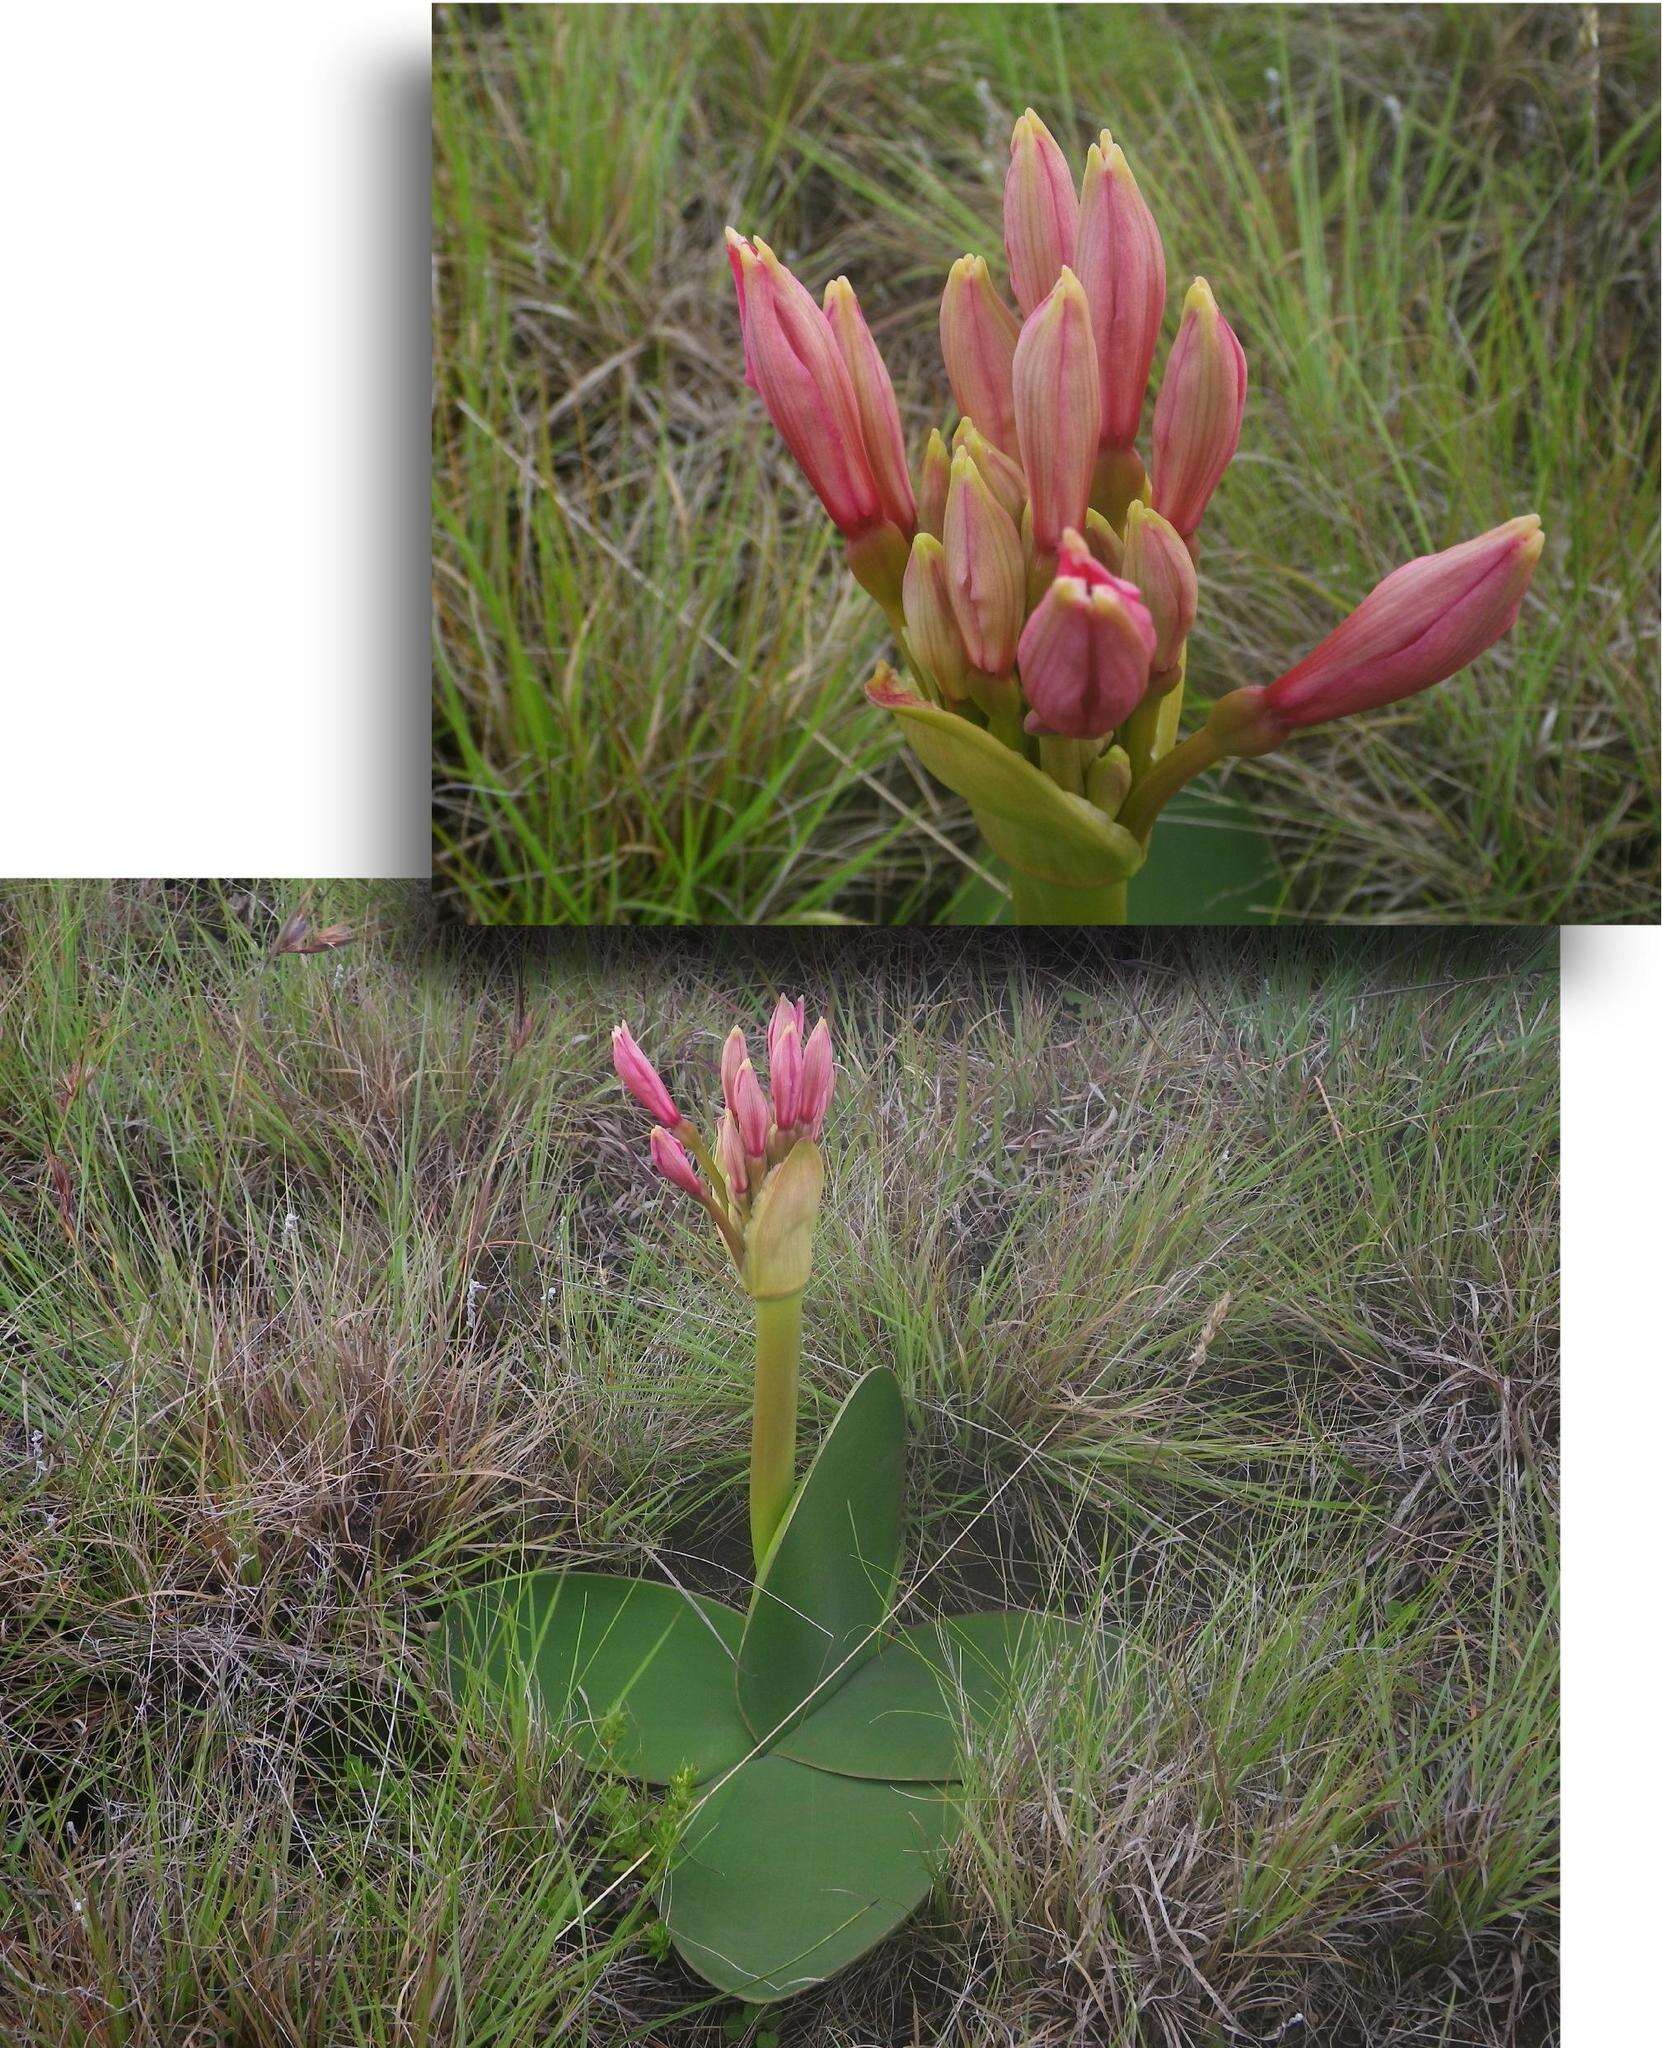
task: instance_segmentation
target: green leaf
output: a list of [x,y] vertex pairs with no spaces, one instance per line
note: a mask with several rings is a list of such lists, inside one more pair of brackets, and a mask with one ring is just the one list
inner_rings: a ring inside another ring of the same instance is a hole
[[888,1367],[876,1367],[858,1382],[837,1413],[762,1562],[738,1653],[738,1702],[745,1720],[758,1739],[769,1739],[790,1723],[824,1680],[823,1701],[875,1646],[875,1635],[889,1612],[900,1565],[905,1422],[898,1384]]
[[1268,842],[1245,807],[1230,797],[1185,791],[1169,804],[1153,827],[1147,862],[1129,886],[1128,922],[1139,925],[1272,922],[1285,890]]
[[892,679],[867,686],[870,700],[893,713],[917,757],[932,774],[967,800],[987,841],[1010,865],[1056,885],[1089,888],[1117,882],[1136,872],[1144,856],[1138,840],[1082,798],[1063,791],[1033,764],[963,716],[929,705]]
[[914,1625],[901,1633],[783,1738],[775,1752],[823,1770],[871,1779],[942,1781],[958,1776],[963,1731],[994,1722],[1017,1689],[1025,1690],[1051,1664],[1073,1660],[1090,1640],[1088,1631],[1057,1616],[1003,1610]]
[[521,1696],[529,1689],[554,1728],[567,1730],[574,1748],[592,1767],[611,1766],[659,1785],[685,1767],[702,1781],[742,1760],[754,1747],[735,1704],[735,1661],[744,1618],[720,1603],[660,1583],[582,1572],[533,1572],[469,1589],[446,1604],[444,1648],[449,1685],[459,1694],[480,1683]]
[[819,1772],[772,1753],[752,1759],[719,1784],[689,1820],[661,1890],[660,1908],[677,1950],[702,1977],[725,1992],[758,2003],[806,1990],[849,1964],[897,1926],[927,1896],[938,1860],[957,1832],[959,1811],[939,1787],[901,1786]]

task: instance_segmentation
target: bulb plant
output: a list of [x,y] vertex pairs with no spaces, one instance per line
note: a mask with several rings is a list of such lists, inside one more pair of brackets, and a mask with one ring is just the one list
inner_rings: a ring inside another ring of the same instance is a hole
[[667,1789],[668,1842],[657,1857],[658,1904],[671,1944],[705,1981],[751,2003],[773,2002],[818,1984],[881,1940],[923,1900],[962,1821],[961,1763],[965,1733],[996,1719],[1043,1662],[1080,1665],[1085,1632],[1057,1617],[1007,1609],[907,1625],[897,1603],[903,1552],[904,1407],[895,1374],[884,1364],[868,1369],[848,1393],[799,1480],[796,1443],[802,1315],[825,1176],[820,1141],[835,1081],[830,1030],[823,1019],[807,1033],[804,1004],[781,997],[766,1031],[768,1086],[763,1088],[738,1028],[720,1057],[721,1111],[712,1133],[690,1121],[625,1024],[613,1034],[614,1067],[627,1092],[653,1120],[647,1151],[656,1172],[705,1211],[752,1306],[755,1343],[749,1511],[754,1581],[744,1610],[656,1579],[533,1569],[470,1587],[446,1602],[442,1639],[445,1682],[464,1700],[484,1696],[544,1715],[592,1767]]
[[953,263],[940,305],[940,344],[958,423],[930,434],[914,485],[893,385],[848,279],[832,280],[821,306],[761,239],[726,231],[738,302],[745,374],[843,538],[851,572],[889,619],[905,673],[880,663],[867,692],[893,715],[924,767],[967,800],[987,841],[1007,863],[1018,922],[1123,923],[1128,882],[1145,864],[1161,809],[1180,788],[1220,759],[1268,753],[1307,727],[1400,700],[1454,675],[1511,628],[1543,545],[1533,513],[1395,569],[1322,643],[1277,678],[1217,694],[1205,723],[1180,740],[1188,643],[1199,605],[1200,527],[1239,445],[1249,380],[1245,352],[1203,277],[1190,284],[1154,404],[1147,466],[1138,442],[1168,293],[1162,239],[1123,151],[1105,129],[1088,152],[1081,185],[1045,124],[1029,108],[1014,125],[1002,210],[1011,307],[979,254]]

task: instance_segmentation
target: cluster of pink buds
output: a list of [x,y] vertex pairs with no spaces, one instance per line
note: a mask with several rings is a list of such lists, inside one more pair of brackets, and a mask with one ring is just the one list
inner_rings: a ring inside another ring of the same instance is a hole
[[[848,280],[832,281],[822,308],[762,241],[727,233],[738,296],[746,374],[848,545],[851,569],[890,616],[912,676],[910,697],[886,681],[872,699],[896,710],[906,701],[962,716],[1113,819],[1174,739],[1197,596],[1198,530],[1239,445],[1248,385],[1246,354],[1203,277],[1189,287],[1154,405],[1149,465],[1137,446],[1168,295],[1162,239],[1122,150],[1105,130],[1088,151],[1081,186],[1046,125],[1030,109],[1015,123],[1002,207],[1011,307],[978,254],[954,263],[940,305],[940,344],[959,421],[952,433],[931,432],[914,489],[893,385]],[[1322,646],[1258,695],[1269,710],[1253,724],[1238,707],[1233,751],[1262,751],[1265,737],[1399,699],[1447,677],[1510,628],[1542,547],[1532,515],[1396,570]],[[1094,762],[1112,753],[1113,773],[1091,775]]]
[[823,1017],[808,1031],[804,1001],[780,996],[766,1031],[767,1089],[759,1079],[742,1029],[734,1026],[723,1046],[720,1069],[723,1108],[713,1139],[709,1139],[681,1112],[660,1075],[623,1022],[612,1033],[614,1069],[625,1089],[654,1120],[649,1146],[652,1163],[662,1177],[697,1201],[716,1223],[742,1275],[753,1279],[755,1246],[747,1267],[748,1230],[775,1173],[802,1143],[818,1146],[832,1094],[835,1074],[828,1023]]

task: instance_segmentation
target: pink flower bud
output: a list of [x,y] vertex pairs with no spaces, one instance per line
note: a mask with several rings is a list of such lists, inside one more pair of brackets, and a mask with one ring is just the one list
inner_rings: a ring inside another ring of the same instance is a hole
[[1063,529],[1083,526],[1097,453],[1100,405],[1099,373],[1084,290],[1071,269],[1064,268],[1050,293],[1025,321],[1015,351],[1013,372],[1018,441],[1030,499],[1035,549],[1044,556],[1056,551]]
[[1004,237],[1012,289],[1023,314],[1029,314],[1050,292],[1062,267],[1073,263],[1079,208],[1072,174],[1061,148],[1031,107],[1015,123],[1004,190]]
[[657,1071],[638,1046],[626,1024],[620,1022],[612,1032],[613,1063],[618,1079],[637,1103],[658,1122],[674,1127],[682,1121],[679,1110]]
[[802,1040],[793,1021],[782,1031],[770,1050],[769,1081],[773,1104],[773,1122],[782,1133],[791,1130],[799,1119],[799,1096],[802,1066]]
[[951,606],[972,665],[990,675],[1003,676],[1010,672],[1025,611],[1026,571],[1020,535],[968,453],[962,449],[954,456],[945,523],[944,548]]
[[967,655],[953,612],[943,544],[923,532],[915,538],[903,585],[903,608],[912,656],[950,702],[965,695]]
[[747,1158],[757,1158],[765,1155],[770,1121],[768,1102],[751,1062],[747,1058],[736,1076],[730,1110],[735,1119]]
[[1026,479],[1020,464],[1006,454],[984,436],[970,419],[961,421],[953,436],[953,453],[962,447],[976,464],[998,501],[1019,528],[1027,499]]
[[1237,450],[1247,391],[1247,362],[1238,340],[1219,311],[1205,278],[1196,278],[1185,299],[1182,323],[1168,361],[1156,405],[1154,425],[1153,488],[1155,506],[1187,541],[1196,532],[1210,497]]
[[945,441],[938,430],[932,429],[927,444],[918,496],[918,530],[940,540],[944,529],[945,508],[950,479],[950,455]]
[[916,526],[916,509],[906,457],[904,436],[891,380],[847,277],[838,277],[825,288],[824,311],[854,390],[865,448],[884,516],[910,538]]
[[835,524],[849,539],[857,538],[882,520],[881,504],[866,451],[856,393],[828,322],[812,297],[760,239],[749,242],[728,229],[727,245],[737,281],[748,374],[780,433]]
[[724,1103],[731,1110],[739,1071],[749,1055],[743,1031],[735,1025],[730,1031],[723,1045],[720,1064],[720,1074]]
[[1166,291],[1165,258],[1158,230],[1120,148],[1106,130],[1088,152],[1074,266],[1086,295],[1100,372],[1100,432],[1103,445],[1127,449],[1135,442],[1164,310]]
[[703,1190],[692,1162],[682,1144],[671,1132],[661,1126],[654,1126],[649,1143],[651,1161],[656,1170],[668,1181],[696,1199],[703,1200]]
[[806,1033],[805,999],[799,997],[793,1001],[781,992],[766,1031],[766,1045],[770,1066],[776,1055],[777,1043],[786,1029],[794,1028],[799,1039]]
[[1198,605],[1198,584],[1193,560],[1185,542],[1168,520],[1137,500],[1129,506],[1125,526],[1122,574],[1138,590],[1155,626],[1156,642],[1153,665],[1157,672],[1174,668],[1195,621]]
[[746,1192],[748,1184],[747,1166],[737,1124],[730,1110],[724,1113],[718,1129],[714,1160],[726,1184],[729,1196],[735,1199]]
[[984,259],[967,254],[953,264],[941,301],[940,322],[941,348],[955,403],[964,416],[972,418],[983,434],[1010,455],[1017,450],[1012,377],[1013,357],[1019,330],[1017,320],[997,292]]
[[1100,737],[1115,729],[1146,694],[1155,642],[1154,625],[1135,588],[1102,568],[1088,552],[1080,534],[1070,530],[1063,538],[1057,574],[1022,632],[1018,658],[1023,689],[1031,707],[1026,729],[1076,738]]
[[834,1065],[828,1024],[822,1017],[816,1023],[803,1051],[800,1085],[796,1107],[796,1123],[816,1143],[821,1135],[834,1084]]
[[1519,516],[1476,538],[1404,564],[1386,576],[1352,613],[1307,656],[1267,687],[1265,709],[1286,728],[1299,728],[1393,702],[1449,678],[1511,629],[1545,543],[1537,514]]

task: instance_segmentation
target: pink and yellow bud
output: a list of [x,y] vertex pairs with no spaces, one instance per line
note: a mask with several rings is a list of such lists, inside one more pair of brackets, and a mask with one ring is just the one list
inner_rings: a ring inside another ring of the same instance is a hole
[[981,470],[995,496],[1014,522],[1019,526],[1027,497],[1026,479],[1020,464],[1005,454],[984,436],[970,419],[961,421],[953,436],[953,453],[962,447]]
[[725,1183],[729,1197],[735,1200],[745,1194],[748,1186],[747,1164],[736,1121],[731,1112],[727,1110],[721,1118],[715,1146],[715,1163]]
[[794,1028],[799,1038],[806,1032],[805,998],[791,999],[780,993],[766,1031],[765,1040],[770,1067],[775,1058],[778,1042],[786,1030]]
[[944,530],[945,509],[950,480],[951,457],[946,443],[938,429],[931,429],[922,467],[920,485],[917,497],[919,531],[940,540]]
[[967,654],[952,606],[944,546],[930,534],[921,532],[915,537],[903,585],[903,605],[908,641],[913,657],[949,702],[962,698],[966,691]]
[[780,1133],[790,1131],[797,1122],[802,1063],[802,1039],[796,1024],[792,1022],[781,1033],[770,1051],[769,1084],[772,1096],[773,1120]]
[[1096,459],[1100,410],[1099,377],[1085,292],[1071,269],[1064,268],[1049,294],[1024,323],[1015,351],[1013,375],[1018,444],[1032,512],[1034,546],[1040,556],[1056,552],[1063,529],[1083,526]]
[[744,1033],[740,1027],[736,1026],[730,1030],[723,1044],[720,1063],[720,1075],[724,1103],[731,1109],[739,1072],[748,1057],[748,1050]]
[[1031,708],[1026,729],[1073,738],[1100,737],[1112,731],[1135,709],[1147,690],[1155,641],[1154,625],[1135,588],[1102,568],[1088,552],[1081,534],[1071,530],[1063,536],[1057,574],[1022,632],[1018,656],[1022,687]]
[[747,241],[728,229],[727,244],[737,283],[747,371],[783,439],[835,524],[851,541],[866,533],[883,519],[882,505],[868,456],[855,390],[829,322],[813,298],[761,240]]
[[821,1136],[834,1085],[834,1065],[829,1028],[825,1018],[817,1021],[803,1049],[800,1084],[796,1108],[796,1124],[812,1142],[817,1142]]
[[1129,449],[1137,434],[1164,311],[1166,291],[1165,259],[1159,232],[1121,150],[1105,129],[1087,156],[1074,265],[1085,293],[1099,368],[1101,441],[1105,447]]
[[967,451],[960,449],[953,459],[943,541],[950,604],[972,666],[989,675],[1005,676],[1012,666],[1024,616],[1026,572],[1020,535]]
[[682,1120],[679,1110],[657,1071],[638,1046],[627,1024],[620,1022],[611,1033],[614,1069],[619,1080],[634,1100],[656,1121],[673,1128],[679,1126]]
[[1391,703],[1437,684],[1463,668],[1511,629],[1545,543],[1538,515],[1528,513],[1445,551],[1412,560],[1391,572],[1329,636],[1264,691],[1265,708],[1280,726],[1291,730]]
[[662,1177],[694,1198],[702,1202],[705,1193],[692,1162],[681,1142],[667,1129],[660,1125],[654,1127],[648,1144],[652,1164]]
[[1004,236],[1012,290],[1023,313],[1028,315],[1047,296],[1063,266],[1073,264],[1080,209],[1071,171],[1059,145],[1035,112],[1029,107],[1014,125],[1003,200]]
[[891,380],[847,277],[839,277],[826,286],[824,312],[852,384],[866,453],[884,516],[909,538],[916,526],[916,511],[899,412]]
[[954,262],[941,300],[939,340],[954,400],[963,415],[972,419],[983,434],[1007,453],[1014,454],[1017,447],[1013,393],[1013,358],[1019,331],[1018,322],[994,286],[984,258],[968,254]]
[[1134,501],[1127,510],[1121,574],[1138,590],[1154,624],[1157,639],[1152,664],[1157,675],[1175,670],[1198,610],[1198,586],[1194,563],[1185,541],[1167,519],[1144,504]]
[[1247,365],[1241,345],[1218,308],[1206,280],[1197,277],[1186,296],[1181,326],[1169,358],[1155,409],[1153,448],[1153,503],[1187,541],[1193,537],[1211,496],[1238,447],[1247,390]]
[[728,1107],[735,1120],[746,1156],[752,1159],[765,1157],[770,1119],[769,1103],[748,1057],[738,1071]]

